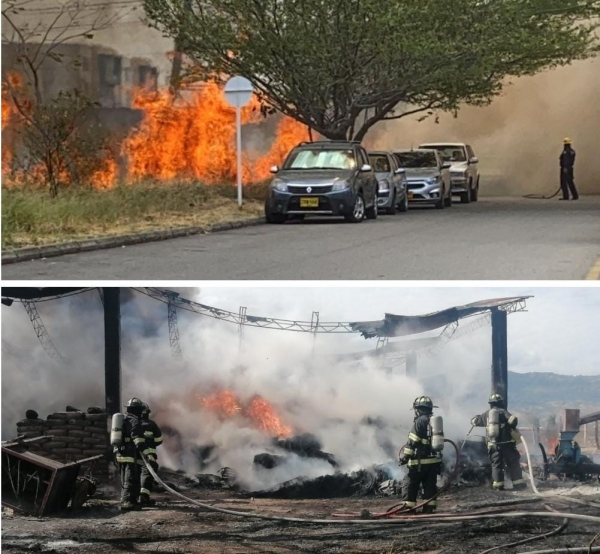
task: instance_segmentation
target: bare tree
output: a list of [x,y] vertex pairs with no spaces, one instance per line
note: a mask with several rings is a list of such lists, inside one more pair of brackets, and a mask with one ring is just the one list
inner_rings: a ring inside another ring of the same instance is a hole
[[[100,137],[98,125],[83,123],[85,114],[95,104],[77,90],[63,90],[55,98],[45,98],[41,80],[42,67],[50,63],[63,64],[65,56],[60,47],[68,43],[84,43],[93,39],[96,32],[109,28],[135,8],[121,9],[114,14],[109,8],[109,4],[89,3],[78,0],[57,1],[55,5],[41,8],[34,0],[5,0],[2,9],[2,45],[11,45],[15,53],[13,67],[2,67],[2,86],[21,120],[21,137],[30,160],[43,166],[44,180],[52,196],[56,195],[63,179],[78,180],[85,173],[80,166],[83,158],[80,151],[83,144],[90,148],[98,142],[98,148],[105,148],[106,140],[91,140],[95,136]],[[70,63],[75,66],[80,65],[80,60],[74,59]],[[89,151],[89,157],[94,159],[97,152]],[[15,79],[15,72],[23,79]]]

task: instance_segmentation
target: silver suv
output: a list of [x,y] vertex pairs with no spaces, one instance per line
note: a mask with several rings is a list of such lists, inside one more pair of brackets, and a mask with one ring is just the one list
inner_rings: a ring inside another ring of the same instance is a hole
[[460,197],[462,203],[469,203],[478,199],[480,180],[478,168],[478,159],[475,155],[470,145],[463,143],[427,143],[419,146],[419,148],[430,149],[435,149],[441,154],[444,161],[451,163],[450,174],[452,185],[452,194]]

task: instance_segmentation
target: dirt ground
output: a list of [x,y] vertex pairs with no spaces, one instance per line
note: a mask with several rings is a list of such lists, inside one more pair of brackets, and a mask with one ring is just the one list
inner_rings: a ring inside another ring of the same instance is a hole
[[[60,517],[42,518],[26,516],[4,509],[2,520],[2,552],[53,552],[58,554],[143,552],[148,553],[280,553],[299,552],[322,553],[379,553],[384,554],[417,553],[479,553],[490,547],[512,542],[550,531],[560,525],[562,520],[537,518],[497,519],[429,525],[423,523],[373,526],[333,524],[329,525],[294,524],[242,518],[205,511],[165,493],[156,494],[157,505],[139,512],[119,513],[116,488],[103,486],[81,511]],[[543,511],[546,504],[560,511],[600,515],[600,487],[597,483],[576,487],[573,483],[551,488],[556,497],[542,501],[530,492],[509,492],[495,493],[485,487],[454,487],[441,497],[439,512],[465,512],[489,509],[504,505],[511,510]],[[186,496],[235,510],[312,518],[328,518],[336,511],[380,511],[394,504],[396,499],[389,497],[364,497],[306,500],[254,499],[242,494],[224,490],[186,490]],[[565,530],[556,536],[514,548],[503,548],[495,552],[523,552],[545,548],[587,546],[600,528],[594,523],[571,521]],[[558,493],[597,504],[573,504],[559,498]]]

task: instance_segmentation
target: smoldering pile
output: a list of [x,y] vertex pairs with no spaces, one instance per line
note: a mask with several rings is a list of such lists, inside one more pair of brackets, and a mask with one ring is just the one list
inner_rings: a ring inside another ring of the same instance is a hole
[[265,498],[307,499],[326,498],[335,498],[359,496],[373,496],[377,495],[394,496],[400,493],[400,482],[393,478],[393,473],[389,465],[380,465],[348,473],[337,472],[333,474],[310,479],[303,477],[298,477],[283,483],[273,488],[249,493],[252,497]]

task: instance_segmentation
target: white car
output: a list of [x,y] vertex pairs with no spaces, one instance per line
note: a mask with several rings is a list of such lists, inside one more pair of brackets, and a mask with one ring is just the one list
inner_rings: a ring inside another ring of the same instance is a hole
[[478,168],[478,159],[475,155],[470,145],[463,143],[427,143],[419,146],[420,149],[432,149],[436,150],[441,154],[444,161],[451,163],[450,174],[452,186],[452,194],[460,197],[462,203],[476,202],[478,199],[480,180]]

